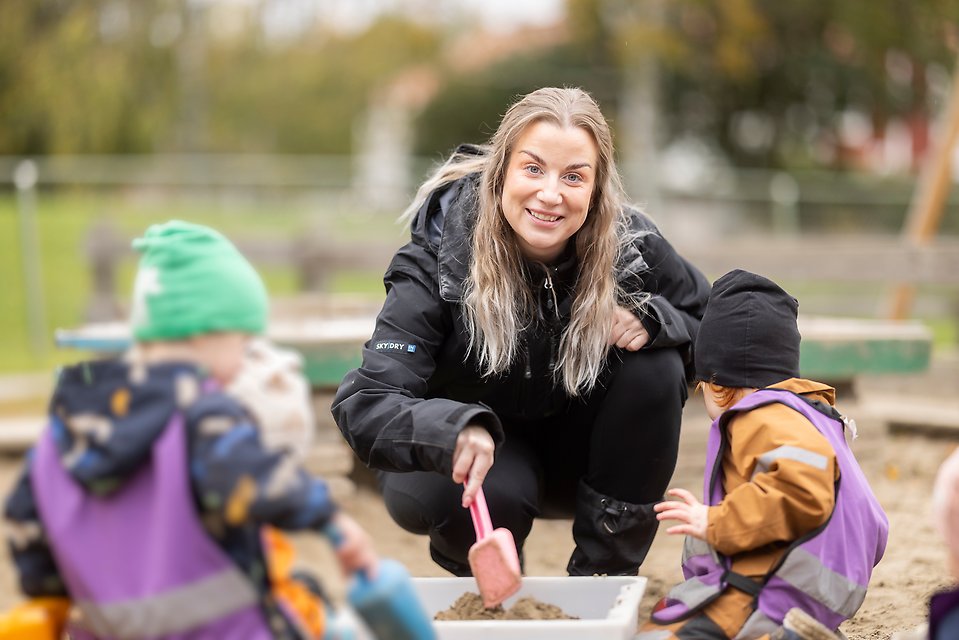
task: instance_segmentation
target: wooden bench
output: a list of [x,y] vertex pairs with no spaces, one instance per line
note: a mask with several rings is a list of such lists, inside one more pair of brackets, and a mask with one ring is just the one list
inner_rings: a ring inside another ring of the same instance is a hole
[[[814,282],[880,289],[900,284],[932,286],[946,293],[945,306],[959,313],[959,240],[939,240],[922,247],[906,244],[896,237],[764,237],[758,238],[740,237],[703,245],[694,243],[677,247],[681,253],[711,277],[715,278],[732,269],[741,268],[767,276],[787,287],[795,283]],[[873,318],[815,317],[801,315],[801,371],[804,376],[828,382],[849,393],[854,376],[865,374],[917,373],[928,369],[932,348],[931,332],[918,321],[897,322]],[[838,298],[836,317],[845,313]]]
[[[233,239],[239,250],[256,266],[279,266],[292,268],[297,274],[299,289],[303,291],[320,292],[327,290],[332,276],[339,271],[358,271],[382,274],[401,242],[365,241],[361,244],[339,242],[333,235],[317,232],[286,238],[269,238],[246,236]],[[124,234],[109,222],[102,220],[95,223],[87,234],[84,243],[84,252],[90,266],[92,285],[92,294],[86,310],[86,317],[91,323],[118,319],[124,316],[123,305],[117,300],[126,298],[118,295],[117,276],[122,261],[135,259],[136,254],[131,247],[132,238]]]
[[805,377],[829,381],[845,381],[862,374],[913,373],[925,371],[929,366],[932,350],[932,334],[921,322],[911,321],[900,322],[879,320],[810,316],[801,315],[798,323],[802,337],[800,353],[800,370]]

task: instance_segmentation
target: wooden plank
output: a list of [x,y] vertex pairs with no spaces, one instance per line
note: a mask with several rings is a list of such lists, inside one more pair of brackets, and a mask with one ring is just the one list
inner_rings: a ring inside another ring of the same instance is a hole
[[44,373],[32,374],[5,375],[0,378],[0,405],[10,402],[16,402],[26,399],[44,398],[49,397],[56,377],[53,373],[45,372]]
[[[345,373],[359,365],[362,346],[372,334],[376,315],[368,314],[333,318],[308,318],[300,320],[275,320],[270,323],[268,337],[278,345],[294,349],[304,356],[304,373],[314,387],[325,388],[337,386]],[[58,330],[55,335],[55,341],[58,347],[105,353],[119,353],[128,347],[131,339],[128,326],[121,322],[94,323],[70,330]]]
[[890,428],[911,430],[946,431],[959,437],[959,401],[952,398],[936,398],[909,396],[895,396],[885,395],[881,397],[869,397],[864,399],[861,406],[862,413],[887,424]]
[[46,423],[46,418],[42,416],[14,416],[0,418],[0,452],[7,453],[19,453],[25,451],[34,445]]
[[708,275],[716,277],[736,268],[742,268],[778,280],[890,284],[904,282],[918,284],[959,285],[959,242],[940,240],[921,247],[905,245],[895,238],[832,237],[819,239],[799,238],[743,238],[706,245],[678,246],[679,251],[691,262]]

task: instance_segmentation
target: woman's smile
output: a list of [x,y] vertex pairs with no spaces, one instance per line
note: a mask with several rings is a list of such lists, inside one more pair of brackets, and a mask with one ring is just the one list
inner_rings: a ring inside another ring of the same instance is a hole
[[552,223],[557,221],[562,217],[558,216],[549,214],[548,213],[530,209],[525,210],[535,219],[544,222],[548,223]]

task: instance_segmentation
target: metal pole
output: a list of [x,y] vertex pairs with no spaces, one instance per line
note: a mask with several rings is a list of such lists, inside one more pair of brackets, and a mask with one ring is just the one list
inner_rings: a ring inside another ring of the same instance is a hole
[[611,26],[614,33],[627,39],[627,54],[623,69],[623,83],[618,118],[617,144],[625,161],[621,165],[625,186],[630,198],[645,205],[655,216],[661,207],[658,169],[659,165],[660,119],[659,71],[655,53],[641,42],[628,42],[629,34],[637,32],[640,25],[645,29],[658,29],[663,25],[665,9],[663,0],[645,0],[638,3],[629,2],[613,4],[608,20],[616,22]]
[[772,208],[772,224],[774,232],[778,235],[794,236],[800,232],[798,205],[800,198],[800,188],[798,183],[792,175],[784,172],[776,172],[772,177],[769,184],[769,192]]
[[41,272],[39,238],[36,219],[36,185],[38,181],[38,168],[32,160],[25,160],[18,163],[13,172],[13,180],[17,193],[18,215],[20,242],[25,291],[27,328],[32,351],[37,356],[43,356],[47,350],[47,330]]

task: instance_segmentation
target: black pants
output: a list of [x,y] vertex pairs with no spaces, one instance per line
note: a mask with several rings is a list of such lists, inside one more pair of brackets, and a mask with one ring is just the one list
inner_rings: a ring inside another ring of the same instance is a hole
[[[675,349],[658,349],[633,352],[615,350],[602,383],[587,398],[571,400],[568,412],[539,421],[503,424],[507,436],[483,485],[494,526],[510,529],[520,550],[536,517],[573,517],[576,513],[577,484],[582,480],[597,493],[630,503],[652,503],[661,499],[674,470],[678,452],[681,412],[688,394],[681,357]],[[476,539],[468,510],[461,507],[463,486],[454,483],[450,477],[431,472],[378,473],[385,503],[393,519],[406,530],[429,535],[433,560],[456,575],[469,575],[467,552]]]

